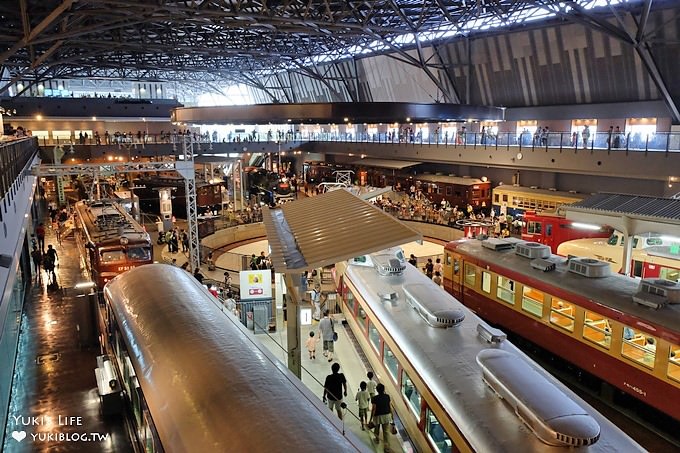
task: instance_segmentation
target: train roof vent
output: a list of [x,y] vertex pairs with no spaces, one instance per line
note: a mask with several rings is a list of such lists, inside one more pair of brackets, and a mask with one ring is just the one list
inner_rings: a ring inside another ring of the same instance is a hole
[[660,279],[641,279],[637,293],[633,295],[633,302],[657,309],[663,307],[668,304],[676,304],[680,303],[680,283],[668,280]]
[[453,298],[443,290],[439,289],[433,289],[430,285],[416,283],[403,285],[404,293],[409,304],[430,326],[441,328],[446,328],[459,325],[465,319],[465,314],[463,310],[453,302]]
[[532,260],[530,264],[532,268],[540,270],[544,272],[549,272],[555,270],[556,266],[556,263],[547,259],[538,258],[533,260]]
[[568,265],[568,271],[590,278],[598,278],[610,276],[611,272],[610,264],[606,262],[590,258],[581,258],[577,257],[569,260]]
[[406,262],[401,260],[397,258],[393,255],[386,255],[373,255],[372,257],[375,268],[379,274],[384,276],[397,275],[402,275],[406,267]]
[[497,251],[506,250],[512,249],[515,245],[511,242],[503,239],[493,238],[489,238],[482,241],[482,246],[489,249]]
[[489,387],[512,407],[517,415],[533,432],[541,441],[549,445],[562,446],[587,446],[596,443],[599,439],[601,430],[597,421],[575,401],[559,389],[548,376],[535,368],[516,354],[494,348],[481,350],[476,359],[483,372],[483,379]]
[[530,186],[531,189],[537,189],[540,187],[533,185],[535,186]]
[[522,243],[517,243],[515,247],[515,253],[526,258],[532,259],[543,258],[548,258],[551,254],[551,250],[549,246],[536,242],[526,242]]
[[557,189],[553,187],[552,187],[547,190],[551,191],[557,191]]

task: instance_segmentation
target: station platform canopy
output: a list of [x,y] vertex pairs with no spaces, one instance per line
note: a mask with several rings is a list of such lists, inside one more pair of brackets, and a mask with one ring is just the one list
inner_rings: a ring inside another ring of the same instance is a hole
[[565,211],[567,219],[574,221],[602,225],[608,225],[622,232],[632,235],[647,233],[656,233],[674,236],[680,236],[680,199],[610,193],[598,193],[582,200],[562,207]]
[[422,240],[421,234],[375,206],[359,198],[343,189],[329,192],[324,194],[287,203],[275,208],[265,208],[263,214],[264,224],[271,250],[271,260],[277,272],[302,271],[313,268],[326,266],[358,256],[415,241]]
[[377,159],[365,158],[351,162],[353,165],[373,167],[383,168],[395,170],[401,170],[401,169],[420,164],[423,162],[418,162],[398,160]]

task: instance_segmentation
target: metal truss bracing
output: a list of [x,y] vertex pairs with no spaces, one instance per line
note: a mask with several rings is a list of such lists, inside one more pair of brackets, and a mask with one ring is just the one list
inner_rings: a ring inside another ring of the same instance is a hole
[[[0,68],[6,68],[10,75],[0,82],[0,94],[18,80],[37,83],[58,78],[111,78],[154,82],[191,80],[218,84],[243,83],[260,88],[271,86],[261,79],[269,74],[293,71],[320,80],[335,98],[350,100],[369,100],[370,93],[361,93],[355,72],[348,66],[338,67],[332,72],[348,77],[337,84],[323,78],[326,71],[321,65],[388,52],[422,69],[438,88],[443,100],[455,102],[461,97],[448,78],[437,73],[441,68],[440,58],[423,48],[430,44],[553,19],[570,20],[586,11],[603,11],[611,17],[610,9],[599,7],[597,0],[578,0],[571,2],[552,0],[393,0],[362,2],[347,0],[290,0],[285,2],[206,0],[179,1],[169,0],[20,0],[0,2],[0,15],[3,25],[0,36]],[[639,1],[607,0],[620,15],[642,7]],[[268,94],[280,102],[295,100],[295,94],[283,85]],[[573,7],[560,7],[566,3]]]
[[39,177],[56,176],[60,180],[62,176],[79,175],[90,175],[95,179],[103,175],[112,175],[116,173],[137,173],[167,171],[176,170],[185,180],[188,225],[190,248],[190,254],[189,261],[193,269],[198,269],[200,265],[200,255],[197,212],[195,175],[193,145],[193,138],[185,136],[182,145],[183,160],[172,162],[146,162],[142,163],[132,162],[124,162],[113,164],[78,164],[74,165],[60,164],[43,164],[33,167],[32,173]]
[[179,174],[184,177],[185,184],[188,230],[190,252],[189,261],[193,272],[200,268],[200,241],[198,233],[198,215],[196,197],[195,168],[194,165],[194,154],[193,150],[195,143],[192,136],[186,135],[182,138],[181,149],[183,160],[176,162],[176,168]]
[[585,9],[576,1],[561,2],[561,5],[552,5],[548,8],[555,11],[557,15],[585,25],[597,31],[613,37],[633,47],[646,68],[649,75],[658,89],[670,112],[674,124],[680,124],[680,100],[673,96],[665,79],[659,68],[652,51],[654,47],[651,42],[652,33],[648,33],[647,24],[654,0],[644,0],[640,8],[635,11],[625,10],[620,11],[610,6],[611,16],[605,16],[599,15]]
[[42,164],[33,168],[33,173],[37,176],[47,177],[48,176],[59,176],[107,174],[124,173],[156,172],[176,170],[176,162],[146,162],[142,163],[132,162],[122,162],[114,164],[76,164],[72,165],[64,164]]

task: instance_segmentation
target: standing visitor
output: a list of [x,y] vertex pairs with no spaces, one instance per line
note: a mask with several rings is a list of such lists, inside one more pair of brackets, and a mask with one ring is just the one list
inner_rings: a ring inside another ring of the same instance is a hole
[[324,316],[319,323],[320,338],[323,342],[323,355],[328,358],[328,362],[332,362],[333,358],[334,348],[334,343],[333,339],[334,335],[334,331],[333,320],[329,318],[329,310],[324,310]]
[[384,446],[384,451],[389,452],[389,431],[390,425],[393,425],[393,421],[391,409],[391,401],[390,396],[385,393],[385,388],[383,384],[378,384],[376,388],[378,394],[372,399],[371,421],[375,424],[374,433],[374,439],[376,443],[380,442],[379,434],[382,426]]
[[331,410],[336,409],[338,416],[341,420],[343,419],[342,412],[342,405],[343,395],[347,397],[347,382],[343,373],[339,373],[340,367],[339,363],[333,363],[331,368],[332,374],[328,375],[325,380],[324,385],[323,402],[328,404],[328,405]]

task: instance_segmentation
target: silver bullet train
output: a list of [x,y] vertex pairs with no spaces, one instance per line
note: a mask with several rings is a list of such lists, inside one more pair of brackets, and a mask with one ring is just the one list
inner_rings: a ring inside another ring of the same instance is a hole
[[188,273],[176,267],[163,264],[148,264],[130,270],[114,278],[104,288],[105,308],[103,315],[109,352],[118,369],[119,376],[131,400],[133,420],[142,452],[164,452],[361,452],[370,450],[350,432],[346,433],[337,417],[257,340],[247,335],[243,326],[234,318],[222,312],[211,294]]
[[345,317],[370,363],[391,396],[393,404],[416,450],[446,452],[460,451],[497,452],[564,451],[568,449],[591,452],[644,451],[642,447],[510,343],[502,331],[491,327],[413,266],[407,264],[401,249],[396,248],[373,254],[336,264]]

